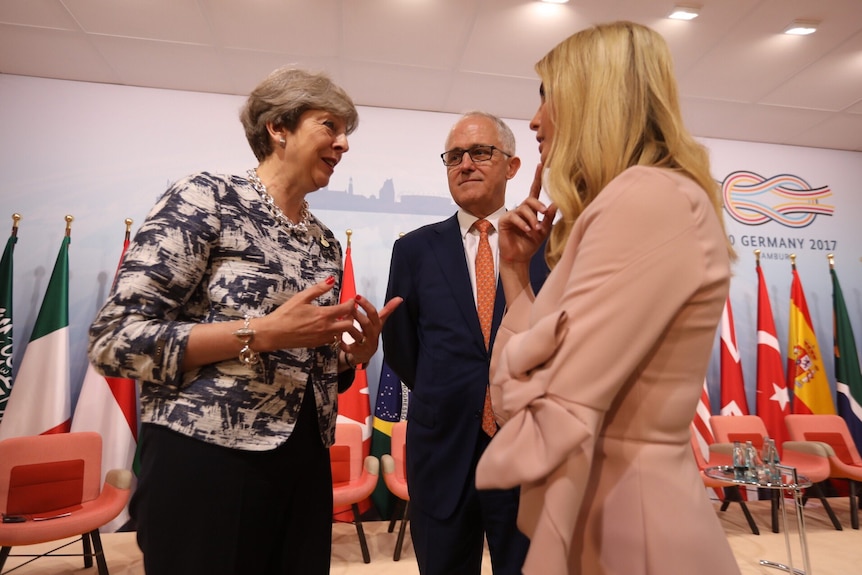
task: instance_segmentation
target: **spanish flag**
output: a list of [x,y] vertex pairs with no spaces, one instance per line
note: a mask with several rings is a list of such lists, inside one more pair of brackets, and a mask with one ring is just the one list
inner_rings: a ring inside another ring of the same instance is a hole
[[794,262],[792,268],[792,280],[790,304],[787,362],[787,387],[791,389],[794,397],[792,411],[796,414],[835,414],[836,410],[824,365],[810,317],[801,282]]

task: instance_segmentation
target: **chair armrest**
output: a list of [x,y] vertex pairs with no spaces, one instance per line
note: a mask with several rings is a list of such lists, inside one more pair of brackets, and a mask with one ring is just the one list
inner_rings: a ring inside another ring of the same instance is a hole
[[711,454],[717,454],[731,456],[732,458],[733,450],[733,443],[713,443],[708,446]]
[[364,463],[364,468],[369,474],[377,476],[379,473],[380,463],[377,457],[369,455],[365,458]]
[[383,470],[384,475],[387,474],[394,473],[395,469],[395,462],[392,456],[388,454],[383,454],[381,458],[382,472]]
[[130,489],[133,477],[131,471],[124,469],[112,469],[106,474],[105,483],[109,484],[119,489]]
[[833,448],[828,443],[813,441],[785,441],[782,445],[783,450],[788,451],[794,451],[811,455],[826,457],[831,457],[835,455]]

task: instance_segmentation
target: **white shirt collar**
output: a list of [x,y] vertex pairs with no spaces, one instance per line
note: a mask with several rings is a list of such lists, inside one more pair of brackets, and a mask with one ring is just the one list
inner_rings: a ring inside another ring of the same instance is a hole
[[[479,218],[469,213],[462,209],[458,209],[457,216],[461,233],[462,241],[470,233],[473,225]],[[498,221],[506,211],[505,205],[496,210],[496,211],[484,218],[492,224],[496,231],[498,227]]]

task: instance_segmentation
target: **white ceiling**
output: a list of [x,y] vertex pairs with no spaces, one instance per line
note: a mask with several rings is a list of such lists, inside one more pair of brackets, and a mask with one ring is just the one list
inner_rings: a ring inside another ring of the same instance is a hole
[[[361,105],[458,113],[479,107],[507,118],[529,119],[539,102],[533,63],[567,35],[592,24],[624,18],[646,24],[664,34],[674,54],[686,120],[696,136],[862,151],[862,0],[697,0],[680,4],[701,4],[701,17],[688,23],[666,19],[674,0],[574,0],[562,6],[527,0],[0,0],[0,73],[137,86],[246,95],[269,71],[288,62],[327,72]],[[807,37],[785,36],[781,31],[794,19],[820,19],[819,32]]]

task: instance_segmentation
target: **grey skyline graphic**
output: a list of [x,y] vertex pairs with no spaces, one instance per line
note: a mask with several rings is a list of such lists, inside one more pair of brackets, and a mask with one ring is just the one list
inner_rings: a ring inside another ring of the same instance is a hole
[[334,190],[327,187],[321,188],[307,197],[311,209],[391,213],[422,215],[431,215],[448,216],[456,211],[457,207],[449,196],[443,197],[413,194],[401,194],[396,201],[395,186],[392,178],[386,178],[379,190],[377,196],[367,196],[356,194],[353,188],[353,181],[352,176],[349,181],[347,190]]

